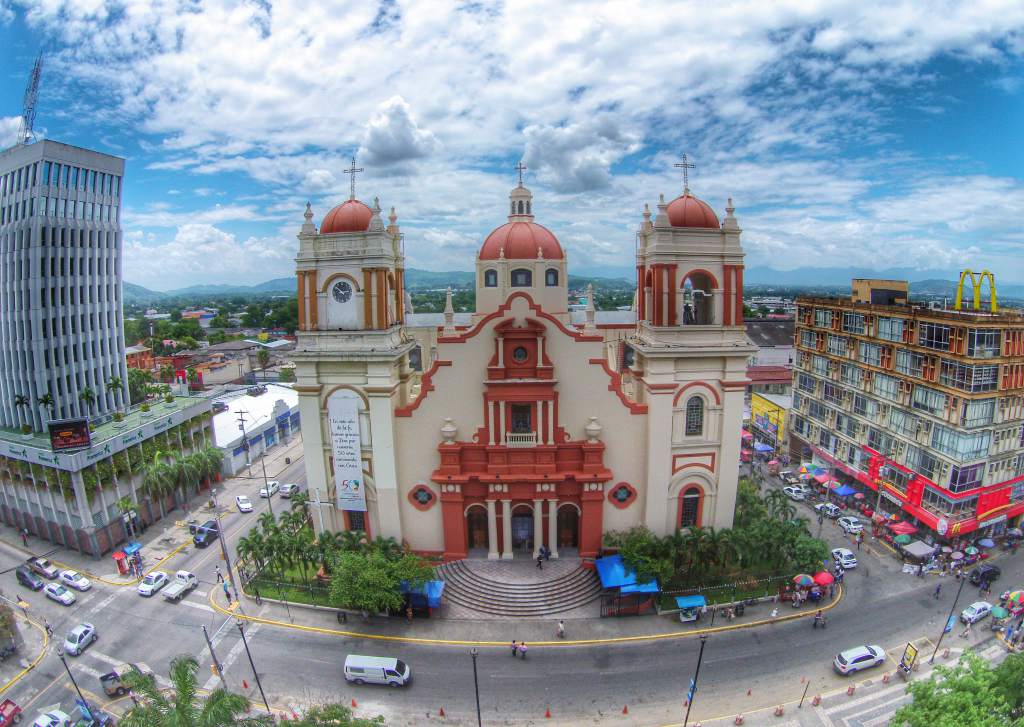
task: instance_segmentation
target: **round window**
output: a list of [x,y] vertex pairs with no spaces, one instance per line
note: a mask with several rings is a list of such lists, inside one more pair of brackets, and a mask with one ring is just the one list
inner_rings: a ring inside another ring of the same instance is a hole
[[613,499],[620,503],[625,503],[631,498],[631,492],[629,488],[625,486],[619,486],[612,494]]
[[352,287],[347,281],[339,281],[332,287],[332,295],[335,300],[340,303],[344,303],[351,299],[352,295]]
[[413,498],[422,505],[428,505],[433,498],[432,494],[428,489],[421,488],[414,493]]
[[519,362],[523,362],[527,360],[528,356],[528,352],[526,348],[520,346],[515,348],[513,352],[513,357],[514,361]]

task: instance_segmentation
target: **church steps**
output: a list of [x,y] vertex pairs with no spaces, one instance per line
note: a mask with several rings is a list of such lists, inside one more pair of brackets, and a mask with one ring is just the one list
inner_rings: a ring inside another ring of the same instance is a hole
[[490,589],[511,596],[547,595],[567,590],[572,590],[582,584],[592,582],[594,572],[579,568],[567,574],[548,581],[529,583],[513,583],[495,580],[477,574],[464,565],[462,560],[444,565],[438,572],[444,579],[469,583],[481,589]]

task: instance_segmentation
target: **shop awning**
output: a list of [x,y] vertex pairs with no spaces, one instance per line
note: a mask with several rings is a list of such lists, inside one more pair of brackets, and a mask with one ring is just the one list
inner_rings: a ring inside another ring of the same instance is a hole
[[890,531],[895,534],[915,534],[918,530],[916,527],[906,522],[897,522],[890,527]]
[[841,485],[841,486],[833,488],[833,492],[838,496],[848,496],[853,494],[857,491],[848,485]]
[[903,547],[903,552],[912,557],[918,559],[924,559],[929,557],[935,552],[935,546],[930,546],[919,540],[916,540]]
[[758,442],[754,442],[753,448],[758,452],[766,452],[773,451],[774,448],[772,446]]
[[[619,588],[621,593],[636,593],[659,592],[657,580],[644,584],[637,584],[637,578],[635,572],[626,568],[621,556],[617,554],[595,560],[595,565],[603,589]],[[627,591],[626,587],[633,587]]]
[[818,474],[813,478],[818,482],[823,485],[827,485],[830,479],[829,473]]
[[693,595],[689,596],[679,596],[675,597],[675,600],[677,607],[682,609],[703,607],[707,604],[705,596],[700,595]]
[[134,542],[129,542],[123,549],[124,553],[129,556],[133,555],[137,553],[141,550],[141,544]]

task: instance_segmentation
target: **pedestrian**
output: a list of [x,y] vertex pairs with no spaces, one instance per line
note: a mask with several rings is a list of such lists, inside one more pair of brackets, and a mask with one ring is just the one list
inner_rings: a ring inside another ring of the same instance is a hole
[[1014,630],[1012,626],[1008,626],[1006,629],[1004,639],[1006,643],[1011,643],[1014,634]]
[[959,634],[960,638],[966,638],[970,635],[972,628],[972,624],[967,622],[965,629]]
[[215,573],[216,579],[218,583],[223,583],[224,579],[223,575],[220,570],[219,566],[215,566]]
[[258,606],[262,606],[262,599],[258,588],[254,587],[253,591],[255,600]]
[[560,620],[559,619],[556,632],[558,637],[564,639],[565,637],[565,630],[564,621]]
[[513,640],[512,639],[511,646],[511,653],[513,657],[516,657],[518,649],[517,641]]
[[771,618],[773,619],[777,618],[778,614],[778,609],[776,606],[771,612]]
[[520,656],[525,660],[527,652],[527,645],[524,640],[524,642],[520,642],[519,648]]
[[915,574],[919,577],[923,577],[924,568],[923,565],[918,565],[917,570],[917,574]]
[[45,618],[44,621],[44,627],[47,637],[52,637],[53,633],[52,627]]
[[937,600],[940,596],[942,584],[938,583],[935,588],[933,596]]
[[405,612],[407,623],[411,624],[413,620],[413,609],[411,604],[407,605]]
[[857,549],[859,551],[861,547],[862,538],[860,537],[856,537],[858,538],[855,538]]
[[828,593],[829,597],[830,600],[834,598],[835,587],[834,583],[830,584],[829,585],[829,589]]
[[543,568],[543,555],[539,553],[538,554],[536,558],[536,568],[542,570]]
[[228,603],[230,604],[232,599],[231,598],[230,590],[228,585],[226,582],[222,582],[222,585],[225,597]]
[[24,547],[28,547],[28,539],[29,531],[23,528],[21,531],[21,536],[23,543]]
[[822,616],[822,611],[818,610],[814,617],[813,622],[813,629],[817,629],[821,622]]
[[139,702],[138,698],[135,694],[134,691],[130,691],[129,694],[133,704],[133,706],[137,707],[139,706]]

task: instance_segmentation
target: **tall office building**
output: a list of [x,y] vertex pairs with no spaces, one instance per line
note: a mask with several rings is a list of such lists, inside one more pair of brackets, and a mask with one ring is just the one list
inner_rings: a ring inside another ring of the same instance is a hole
[[[101,416],[127,404],[127,375],[125,363],[121,298],[121,256],[120,199],[124,159],[48,140],[28,145],[18,145],[0,153],[0,393],[0,426],[17,429],[27,424],[37,432],[51,419],[87,416]],[[39,403],[47,393],[54,400],[51,409]],[[120,389],[108,390],[108,382],[120,379]],[[92,402],[80,395],[88,389],[95,395]]]

